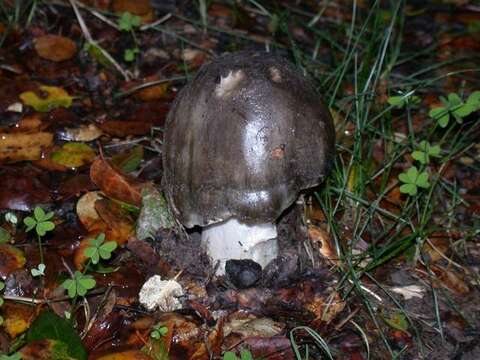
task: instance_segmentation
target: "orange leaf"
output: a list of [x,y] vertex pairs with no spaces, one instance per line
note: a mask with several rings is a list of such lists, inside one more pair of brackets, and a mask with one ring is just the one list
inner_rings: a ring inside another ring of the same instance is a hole
[[24,267],[26,260],[24,255],[22,251],[15,247],[11,245],[7,244],[0,244],[0,276],[5,279],[8,275],[16,270],[21,269]]
[[90,170],[90,176],[92,181],[108,196],[121,201],[138,206],[141,204],[141,190],[144,184],[116,169],[105,160],[98,157],[92,164]]
[[316,247],[321,255],[332,263],[336,264],[338,259],[336,253],[332,240],[328,232],[317,226],[313,225],[308,225],[308,236],[313,245]]
[[50,61],[59,62],[71,59],[75,54],[77,50],[76,44],[70,39],[65,37],[54,35],[45,35],[35,39],[35,49],[38,55],[43,58]]

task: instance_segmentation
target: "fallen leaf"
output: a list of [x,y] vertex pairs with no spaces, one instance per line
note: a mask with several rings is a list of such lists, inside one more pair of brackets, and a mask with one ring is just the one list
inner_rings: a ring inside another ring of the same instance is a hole
[[36,160],[40,159],[44,149],[53,144],[53,134],[46,132],[36,132],[34,133],[6,133],[0,134],[0,162],[15,162],[29,160]]
[[131,172],[137,169],[140,165],[143,158],[144,154],[143,146],[139,145],[130,149],[126,152],[118,154],[112,157],[112,163],[124,172],[127,173]]
[[135,136],[150,134],[152,123],[147,121],[133,120],[108,120],[98,125],[104,132],[110,135],[118,137],[125,137],[130,135]]
[[68,360],[72,359],[68,354],[68,346],[64,343],[62,341],[49,339],[43,339],[30,342],[19,350],[23,360],[56,360],[63,359]]
[[448,236],[445,234],[442,236],[438,234],[432,234],[432,236],[425,242],[422,250],[424,254],[429,256],[429,263],[435,263],[443,259],[447,258],[446,254],[449,249],[449,243]]
[[232,333],[240,335],[244,338],[255,336],[271,337],[272,336],[279,335],[284,329],[284,325],[269,318],[258,318],[250,314],[246,314],[243,312],[236,312],[229,316],[228,321],[223,325],[224,336],[226,337]]
[[90,142],[99,138],[103,134],[102,130],[93,124],[86,125],[82,125],[78,127],[72,128],[66,128],[62,130],[62,131],[58,133],[58,137],[62,140],[69,141]]
[[95,159],[96,154],[92,148],[86,144],[78,142],[71,142],[64,144],[60,150],[52,152],[50,155],[51,160],[56,163],[70,168],[76,168],[82,166],[91,162]]
[[26,133],[37,132],[43,130],[46,126],[42,121],[42,120],[39,115],[40,114],[34,114],[26,116],[21,119],[20,120],[11,131],[13,133]]
[[73,98],[63,89],[58,87],[42,85],[43,86],[39,86],[39,90],[46,93],[46,96],[42,97],[36,93],[32,91],[28,91],[23,93],[19,96],[23,103],[34,108],[37,112],[47,112],[54,109],[59,107],[63,107],[67,108],[71,106]]
[[106,355],[96,358],[98,360],[153,360],[153,358],[147,355],[141,351],[139,350],[129,350],[127,351],[119,352]]
[[0,209],[7,209],[25,211],[31,211],[36,204],[40,204],[49,203],[51,200],[50,190],[46,185],[41,172],[36,169],[24,167],[20,169],[4,169],[1,176],[2,182],[2,186],[0,186]]
[[332,263],[337,265],[338,259],[336,254],[335,247],[330,236],[328,232],[324,230],[320,227],[309,224],[308,227],[308,236],[310,240],[315,247],[323,257]]
[[394,313],[388,316],[381,316],[386,323],[392,328],[406,333],[408,334],[408,323],[406,318],[404,314],[400,312],[394,312]]
[[105,160],[98,158],[92,163],[90,170],[90,176],[93,182],[108,196],[121,201],[137,206],[141,204],[142,197],[141,196],[141,189],[143,188],[144,184],[137,181],[137,180],[122,173],[111,165]]
[[113,0],[113,11],[117,13],[123,13],[128,12],[134,15],[140,16],[143,22],[149,22],[153,20],[154,16],[154,12],[149,0]]
[[103,199],[95,201],[95,208],[103,222],[107,223],[107,228],[105,232],[107,242],[108,241],[115,241],[120,246],[125,244],[134,232],[134,220],[127,211],[119,204],[109,199]]
[[66,37],[55,35],[45,35],[35,39],[34,42],[35,49],[38,55],[43,58],[50,61],[59,62],[67,60],[72,58],[75,54],[77,50],[76,44],[70,39]]
[[164,98],[168,96],[168,92],[167,92],[170,84],[168,83],[162,83],[164,84],[160,84],[148,87],[138,91],[135,93],[135,97],[143,101],[153,101],[158,100]]
[[159,229],[168,229],[174,227],[175,223],[174,218],[162,193],[160,193],[154,186],[148,186],[142,192],[142,205],[139,217],[138,216],[136,231],[136,235],[138,239],[143,240],[150,237],[153,238]]
[[97,223],[101,220],[95,207],[95,201],[102,199],[100,192],[96,191],[91,191],[84,194],[78,201],[76,207],[76,212],[79,219],[82,224],[88,231],[94,231],[97,227]]
[[463,279],[463,276],[461,275],[455,270],[451,268],[444,268],[439,266],[431,266],[431,270],[436,274],[439,281],[446,287],[452,291],[462,295],[469,294],[470,290],[468,286]]
[[35,308],[29,305],[26,305],[9,301],[6,301],[2,307],[2,313],[4,320],[3,326],[5,330],[10,336],[11,338],[15,338],[19,335],[25,332],[30,326],[35,316]]
[[32,324],[28,331],[26,338],[27,342],[30,342],[38,340],[49,339],[61,341],[66,345],[68,354],[75,359],[82,360],[86,360],[88,356],[80,338],[73,327],[71,322],[61,317],[50,311],[45,311],[38,316]]
[[26,260],[23,252],[15,246],[7,244],[0,244],[0,277],[5,278],[16,270],[21,269],[25,266]]
[[64,198],[62,199],[67,199],[73,197],[79,197],[82,193],[86,193],[91,190],[95,189],[95,185],[92,182],[87,174],[75,174],[61,183],[58,189],[59,194]]

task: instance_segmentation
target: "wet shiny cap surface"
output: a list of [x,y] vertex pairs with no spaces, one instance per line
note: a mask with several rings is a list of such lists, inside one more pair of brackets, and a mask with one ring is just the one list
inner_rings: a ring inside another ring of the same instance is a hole
[[164,187],[170,203],[179,220],[187,227],[198,225],[203,226],[233,217],[245,223],[259,223],[274,222],[280,215],[296,198],[301,190],[318,185],[326,175],[333,160],[335,136],[332,119],[309,80],[302,75],[286,59],[262,52],[238,52],[222,56],[203,66],[192,80],[178,95],[168,115],[163,148],[164,178]]

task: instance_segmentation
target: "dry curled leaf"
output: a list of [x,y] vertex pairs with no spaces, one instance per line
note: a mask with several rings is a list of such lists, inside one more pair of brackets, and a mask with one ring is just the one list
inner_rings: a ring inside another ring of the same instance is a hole
[[66,37],[55,35],[45,35],[35,39],[35,49],[38,55],[43,58],[50,61],[59,62],[71,59],[75,54],[77,50],[76,44],[70,39]]
[[331,262],[335,264],[337,263],[337,257],[334,245],[330,236],[329,233],[320,227],[313,225],[308,225],[308,236],[313,245],[317,248],[320,254],[326,259]]

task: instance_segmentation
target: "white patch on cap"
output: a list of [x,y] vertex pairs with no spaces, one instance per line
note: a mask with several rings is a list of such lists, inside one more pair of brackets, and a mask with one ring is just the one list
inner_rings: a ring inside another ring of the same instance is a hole
[[220,83],[216,86],[215,91],[216,96],[222,98],[226,98],[232,95],[232,94],[239,86],[245,77],[244,71],[240,70],[234,71],[230,71],[226,77],[221,77]]
[[272,81],[277,83],[281,82],[282,79],[280,71],[278,68],[272,66],[272,67],[269,68],[270,76],[270,77]]

